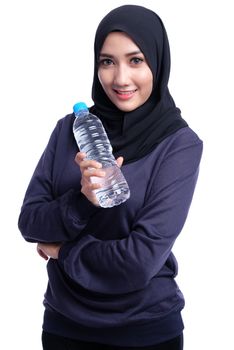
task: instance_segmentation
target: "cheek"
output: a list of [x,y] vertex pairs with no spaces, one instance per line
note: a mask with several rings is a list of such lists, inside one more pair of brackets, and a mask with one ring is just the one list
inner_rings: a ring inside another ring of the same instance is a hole
[[109,75],[107,72],[108,71],[99,70],[98,73],[98,77],[99,81],[102,86],[104,90],[110,85],[111,81],[110,73]]
[[153,78],[150,78],[148,81],[148,85],[147,83],[148,88],[148,92],[149,96],[150,96],[153,90]]
[[97,73],[100,84],[102,84],[102,75],[99,69],[98,72],[97,71],[98,75]]
[[141,73],[142,74],[138,76],[139,79],[139,83],[142,87],[145,95],[150,95],[153,89],[153,76],[150,70],[149,71],[145,71]]

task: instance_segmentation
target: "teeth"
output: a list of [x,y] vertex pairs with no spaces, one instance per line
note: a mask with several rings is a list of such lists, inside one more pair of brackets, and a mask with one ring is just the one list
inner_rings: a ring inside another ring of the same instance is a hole
[[120,91],[116,90],[118,94],[126,95],[134,93],[134,90],[130,91]]

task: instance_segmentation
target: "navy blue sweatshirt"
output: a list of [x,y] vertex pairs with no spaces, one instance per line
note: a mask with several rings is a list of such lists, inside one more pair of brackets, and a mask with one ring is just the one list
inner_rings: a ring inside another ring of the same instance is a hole
[[58,260],[50,259],[47,265],[49,280],[44,302],[45,308],[44,330],[69,337],[122,346],[145,346],[168,340],[179,334],[183,328],[180,312],[184,306],[184,298],[175,281],[177,273],[177,263],[172,251],[173,245],[185,222],[192,199],[197,179],[202,151],[202,142],[194,132],[187,126],[167,138],[151,153],[135,162],[122,166],[122,170],[128,182],[131,193],[131,198],[119,206],[106,209],[93,206],[80,192],[80,171],[74,159],[78,150],[72,132],[73,115],[68,115],[57,123],[46,148],[37,166],[27,189],[19,220],[19,228],[24,238],[30,242],[62,242]]

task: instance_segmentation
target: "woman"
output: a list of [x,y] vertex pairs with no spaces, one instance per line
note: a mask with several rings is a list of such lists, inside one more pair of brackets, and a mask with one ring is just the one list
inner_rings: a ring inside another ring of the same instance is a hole
[[96,185],[90,182],[90,176],[101,176],[105,174],[97,162],[85,159],[85,154],[78,151],[72,132],[73,114],[69,115],[59,121],[37,166],[27,190],[19,219],[19,227],[26,241],[38,242],[37,251],[43,257],[49,260],[47,265],[49,280],[44,302],[45,309],[42,339],[44,349],[131,349],[178,350],[183,348],[183,322],[180,314],[184,306],[184,298],[175,281],[177,266],[172,247],[185,222],[195,188],[202,151],[202,142],[181,117],[180,110],[176,107],[167,87],[170,67],[170,56],[168,40],[162,21],[154,12],[140,6],[126,5],[113,10],[102,20],[97,30],[95,40],[95,62],[92,95],[94,103],[90,110],[102,120],[111,142],[118,165],[121,166],[130,188],[131,196],[126,202],[116,207],[105,209],[98,207],[94,191]]

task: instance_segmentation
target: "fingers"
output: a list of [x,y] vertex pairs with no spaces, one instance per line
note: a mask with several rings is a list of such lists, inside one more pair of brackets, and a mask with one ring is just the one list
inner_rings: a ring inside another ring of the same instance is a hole
[[61,243],[38,243],[37,246],[37,251],[40,256],[46,260],[50,259],[48,258],[58,259],[58,257],[59,251],[61,247]]
[[81,174],[81,192],[85,195],[87,199],[93,203],[93,204],[98,206],[98,203],[96,195],[94,191],[100,188],[101,186],[100,181],[101,183],[101,178],[105,177],[105,171],[102,170],[102,164],[94,160],[87,159],[87,155],[83,152],[78,152],[75,157],[75,161],[80,168]]
[[92,176],[101,177],[105,177],[105,171],[99,169],[91,168],[84,168],[83,172],[83,176],[87,178],[94,177]]
[[79,152],[76,154],[75,161],[80,167],[82,171],[82,169],[91,168],[95,168],[99,169],[102,168],[102,164],[94,160],[92,160],[86,159],[86,153],[82,152]]
[[123,163],[124,159],[123,157],[118,157],[116,160],[116,164],[117,162],[118,167],[121,167]]
[[[95,192],[97,190],[101,188],[104,184],[103,179],[106,175],[105,169],[102,169],[102,164],[94,160],[87,159],[86,153],[82,152],[78,152],[75,157],[75,161],[80,168],[81,174],[81,191],[86,197],[90,201],[95,205],[99,205]],[[121,167],[123,163],[123,157],[119,157],[115,160],[118,167]]]
[[43,259],[48,260],[48,256],[42,251],[38,243],[37,247],[37,251],[38,253]]
[[79,165],[81,172],[82,176],[82,180],[81,181],[83,186],[86,185],[87,187],[89,182],[90,184],[90,189],[96,189],[100,187],[101,186],[91,186],[91,178],[94,177],[105,177],[105,171],[102,170],[102,164],[94,160],[90,160],[85,158],[86,154],[82,152],[78,152],[75,158],[76,163]]
[[83,176],[83,178],[81,180],[81,184],[82,188],[81,189],[82,193],[86,193],[88,191],[93,191],[100,188],[101,186],[101,184],[96,181],[96,183],[93,179],[92,180],[90,176]]
[[[82,152],[78,152],[76,155],[75,160],[78,165],[82,168],[84,169],[87,168],[93,168],[98,169],[102,168],[102,164],[94,160],[92,160],[86,159],[86,153]],[[117,165],[120,167],[122,166],[124,159],[122,156],[120,158],[119,156],[116,160]]]
[[75,162],[79,165],[81,161],[83,161],[86,157],[86,153],[82,152],[78,152],[75,157]]

